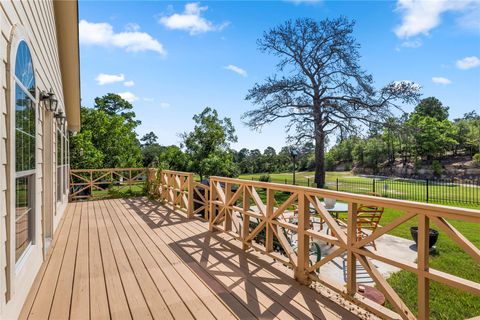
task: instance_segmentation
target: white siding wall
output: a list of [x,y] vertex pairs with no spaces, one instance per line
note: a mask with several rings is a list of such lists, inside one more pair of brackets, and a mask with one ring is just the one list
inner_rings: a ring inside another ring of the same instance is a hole
[[[45,155],[43,144],[43,120],[45,116],[43,106],[37,107],[37,146],[36,155],[37,165],[35,204],[36,224],[35,244],[26,264],[29,267],[17,271],[12,263],[13,259],[8,257],[8,248],[10,244],[7,235],[11,227],[12,220],[8,219],[7,214],[14,214],[7,211],[11,205],[12,193],[9,189],[12,183],[10,176],[15,167],[15,163],[9,163],[13,157],[9,152],[12,137],[9,136],[9,121],[13,107],[11,85],[12,79],[9,73],[11,54],[9,49],[12,40],[19,36],[19,31],[27,42],[33,57],[37,91],[53,89],[59,102],[59,106],[63,109],[63,95],[54,16],[53,1],[2,1],[0,3],[0,109],[0,319],[14,319],[20,311],[29,289],[43,260],[42,249],[42,225],[43,193],[54,196],[55,189],[47,185],[44,191],[43,166],[43,159],[56,159],[55,155]],[[58,212],[55,218],[55,226],[63,212]],[[56,136],[54,130],[51,135],[52,139]],[[56,166],[53,162],[45,165]],[[57,150],[53,145],[51,151]],[[56,183],[54,174],[53,183]],[[53,214],[51,211],[44,214]]]

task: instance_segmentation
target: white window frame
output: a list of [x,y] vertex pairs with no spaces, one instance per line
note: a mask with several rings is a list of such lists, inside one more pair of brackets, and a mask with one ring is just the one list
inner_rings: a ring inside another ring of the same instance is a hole
[[[12,137],[11,141],[11,150],[12,154],[10,159],[13,159],[11,169],[14,174],[11,185],[13,186],[12,191],[13,203],[11,215],[13,232],[10,237],[13,251],[12,253],[15,266],[15,271],[18,272],[22,267],[31,250],[31,248],[36,242],[37,229],[36,222],[37,214],[36,205],[36,191],[37,165],[37,155],[38,143],[37,139],[38,127],[38,101],[35,96],[37,96],[36,92],[34,97],[16,76],[14,71],[12,74],[12,84],[11,89],[13,98],[10,103],[11,119],[12,127],[10,132]],[[34,116],[34,124],[35,128],[34,139],[35,143],[34,150],[35,156],[34,169],[17,172],[16,167],[16,101],[17,85],[21,88],[22,92],[33,102]],[[29,178],[31,186],[28,191],[30,199],[31,206],[30,210],[32,217],[30,224],[32,228],[29,243],[20,256],[16,259],[16,224],[17,220],[16,213],[16,179],[25,177]],[[21,38],[16,45],[14,59],[16,59],[21,42],[25,43],[30,52],[33,65],[33,58],[29,43]],[[34,77],[36,76],[34,70]],[[37,90],[35,85],[35,91]]]

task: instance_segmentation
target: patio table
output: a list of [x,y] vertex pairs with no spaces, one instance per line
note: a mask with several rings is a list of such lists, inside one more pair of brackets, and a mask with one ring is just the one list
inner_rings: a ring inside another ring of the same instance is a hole
[[334,206],[332,208],[328,208],[326,207],[324,202],[321,202],[321,203],[328,212],[337,219],[339,219],[339,214],[344,212],[348,212],[348,203],[336,202]]

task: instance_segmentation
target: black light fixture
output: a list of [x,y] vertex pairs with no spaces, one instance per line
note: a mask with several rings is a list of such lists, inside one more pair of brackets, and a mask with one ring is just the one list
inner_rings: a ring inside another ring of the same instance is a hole
[[64,115],[63,111],[60,111],[54,115],[54,117],[60,125],[64,125],[66,120],[66,116]]
[[40,95],[40,101],[44,102],[45,106],[48,111],[56,113],[57,112],[58,104],[58,100],[54,98],[55,94],[54,94],[52,89],[51,88],[49,92],[42,91]]

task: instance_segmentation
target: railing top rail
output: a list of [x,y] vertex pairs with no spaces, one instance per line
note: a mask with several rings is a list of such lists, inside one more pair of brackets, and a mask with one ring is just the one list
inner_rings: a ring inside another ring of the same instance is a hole
[[449,206],[416,202],[405,200],[387,198],[368,195],[356,194],[338,191],[301,186],[297,186],[268,182],[255,181],[240,179],[215,176],[211,176],[209,180],[235,184],[246,184],[255,187],[274,189],[278,191],[299,192],[297,191],[311,192],[325,196],[329,196],[339,200],[350,202],[365,203],[376,205],[419,213],[422,212],[434,212],[451,216],[464,217],[480,221],[480,211],[473,209],[453,207]]
[[188,176],[192,176],[195,175],[191,172],[186,172],[170,170],[162,170],[163,173],[173,174],[180,175]]
[[146,168],[103,168],[101,169],[70,169],[70,171],[75,173],[86,172],[95,172],[114,171],[120,171],[141,170],[146,170]]

